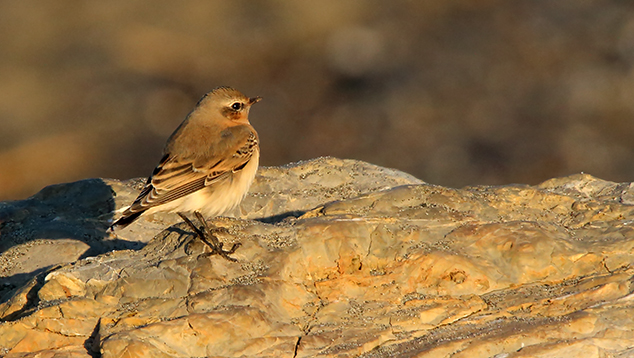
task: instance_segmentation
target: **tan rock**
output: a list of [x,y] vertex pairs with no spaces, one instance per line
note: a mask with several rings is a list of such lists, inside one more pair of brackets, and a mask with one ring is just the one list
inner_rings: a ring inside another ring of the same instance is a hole
[[[253,195],[244,203],[268,218],[263,220],[220,218],[209,221],[223,230],[217,234],[223,242],[242,242],[233,262],[207,254],[208,249],[190,234],[185,224],[177,224],[160,233],[141,250],[116,251],[63,266],[19,290],[2,307],[6,321],[0,325],[0,347],[5,353],[82,351],[87,355],[100,351],[104,357],[278,356],[375,357],[401,356],[510,357],[574,357],[624,355],[634,343],[634,323],[628,313],[634,308],[632,270],[634,235],[630,224],[634,217],[634,209],[619,198],[632,196],[630,185],[606,182],[585,174],[551,180],[536,186],[475,187],[458,190],[420,183],[373,190],[354,197],[329,202],[321,191],[322,204],[312,209],[300,206],[301,193],[293,193],[287,207],[261,205],[275,195]],[[328,160],[333,174],[323,186],[339,188],[351,178],[344,173],[355,168],[345,161]],[[323,160],[284,169],[316,186],[320,182],[307,167],[325,165]],[[262,180],[258,190],[274,184],[272,180]],[[316,189],[304,194],[313,201]]]

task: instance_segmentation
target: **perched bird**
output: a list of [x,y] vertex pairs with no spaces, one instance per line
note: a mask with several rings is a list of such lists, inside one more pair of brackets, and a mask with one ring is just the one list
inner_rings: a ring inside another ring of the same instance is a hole
[[164,149],[163,158],[148,179],[145,186],[134,202],[122,212],[122,216],[113,223],[111,228],[122,228],[130,224],[142,215],[158,212],[176,212],[195,228],[183,214],[194,212],[201,221],[203,216],[210,217],[221,215],[235,208],[245,196],[254,178],[259,162],[258,134],[249,122],[248,116],[250,107],[261,99],[260,97],[249,98],[238,91],[229,87],[218,87],[205,95],[199,100],[196,106],[169,138]]

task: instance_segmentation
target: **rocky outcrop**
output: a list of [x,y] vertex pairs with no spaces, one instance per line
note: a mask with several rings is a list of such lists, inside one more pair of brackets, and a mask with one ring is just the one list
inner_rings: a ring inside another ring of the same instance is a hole
[[[134,197],[134,182],[96,181],[109,195],[85,190],[88,181],[53,187],[26,201],[3,204],[1,237],[8,247],[2,255],[3,275],[28,281],[23,285],[5,288],[5,302],[0,305],[0,348],[7,357],[50,356],[69,357],[179,357],[208,356],[309,357],[313,356],[412,357],[605,357],[631,354],[634,346],[633,292],[634,186],[604,181],[584,174],[550,180],[536,186],[517,185],[455,189],[426,184],[406,174],[354,161],[325,158],[278,168],[264,168],[236,217],[212,219],[222,242],[243,244],[233,255],[238,263],[208,253],[207,247],[171,215],[151,217],[110,238],[104,230],[113,210]],[[58,241],[78,243],[73,254],[57,260],[32,257],[31,253],[7,255],[40,240],[54,241],[48,250],[50,257]],[[45,231],[59,224],[69,230],[47,239]],[[39,266],[29,260],[45,260]]]

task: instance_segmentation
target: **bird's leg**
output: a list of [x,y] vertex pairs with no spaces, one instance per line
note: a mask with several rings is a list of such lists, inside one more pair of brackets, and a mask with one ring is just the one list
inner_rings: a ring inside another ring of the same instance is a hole
[[214,234],[206,221],[200,212],[196,211],[195,210],[194,214],[203,225],[204,230],[206,234],[205,236],[211,239],[218,249],[217,251],[219,255],[220,255],[231,261],[237,261],[237,260],[226,255],[234,253],[241,245],[241,243],[234,243],[229,251],[224,251],[224,243],[220,242]]
[[227,255],[234,253],[241,243],[235,243],[229,251],[225,251],[223,248],[224,244],[220,242],[216,236],[212,232],[207,223],[199,212],[195,211],[196,216],[202,224],[201,228],[196,227],[196,225],[183,214],[178,212],[178,214],[194,231],[197,237],[201,239],[205,244],[211,248],[213,254],[217,254],[221,256],[230,261],[237,261],[237,260]]
[[206,238],[204,237],[204,233],[197,227],[195,225],[192,221],[183,214],[181,213],[177,213],[190,227],[200,239],[208,245],[213,248],[215,248],[214,244],[208,243],[206,242]]

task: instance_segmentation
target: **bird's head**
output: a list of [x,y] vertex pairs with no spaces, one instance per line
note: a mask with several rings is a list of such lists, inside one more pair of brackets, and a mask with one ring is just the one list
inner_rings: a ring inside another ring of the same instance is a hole
[[222,86],[215,89],[208,93],[200,99],[197,106],[207,108],[213,111],[217,111],[225,118],[236,124],[240,124],[249,123],[248,116],[250,107],[261,100],[261,97],[256,97],[250,98],[238,91],[230,87],[226,87]]

